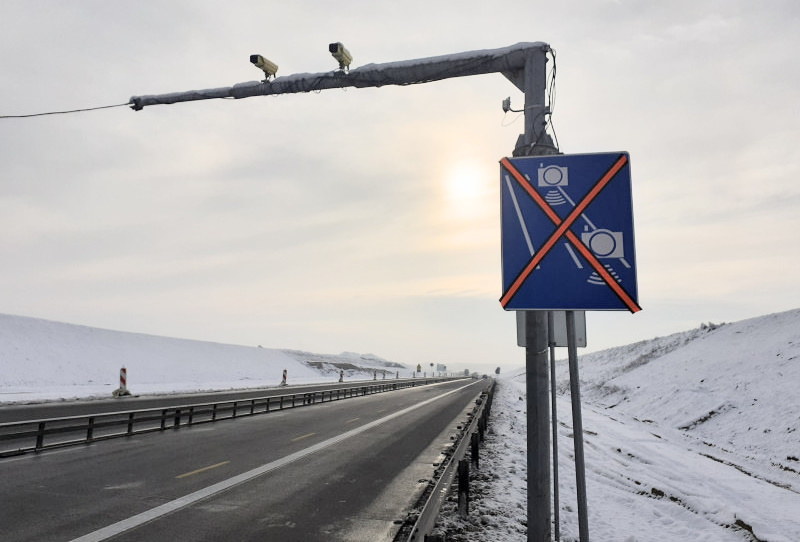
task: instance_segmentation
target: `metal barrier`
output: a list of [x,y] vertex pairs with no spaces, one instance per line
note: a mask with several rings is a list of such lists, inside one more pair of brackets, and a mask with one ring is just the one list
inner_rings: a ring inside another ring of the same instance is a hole
[[[385,392],[437,382],[439,379],[420,379],[398,382],[393,382],[264,397],[126,411],[14,422],[0,423],[0,458],[72,445],[85,444],[116,438],[195,425],[259,414]],[[11,447],[7,448],[5,443],[10,443]]]
[[442,505],[449,491],[460,463],[464,467],[463,459],[468,447],[471,447],[471,458],[477,467],[478,455],[478,441],[483,441],[493,398],[495,384],[493,380],[487,391],[483,392],[478,400],[475,408],[468,415],[470,419],[468,426],[462,430],[454,450],[438,470],[435,483],[424,495],[428,497],[416,516],[412,516],[407,520],[405,528],[401,528],[395,537],[394,541],[412,542],[430,539],[429,534],[433,528]]

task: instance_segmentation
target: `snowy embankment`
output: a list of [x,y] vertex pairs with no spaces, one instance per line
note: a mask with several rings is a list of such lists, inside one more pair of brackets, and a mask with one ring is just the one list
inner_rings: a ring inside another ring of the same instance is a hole
[[[705,325],[697,329],[580,357],[581,384],[590,535],[593,540],[630,542],[661,541],[749,541],[796,542],[800,539],[800,331],[800,309],[725,325]],[[501,376],[488,437],[476,483],[470,521],[447,519],[448,541],[526,541],[525,374],[522,370]],[[560,521],[561,541],[575,541],[579,537],[567,362],[557,361],[558,387]]]
[[324,355],[291,350],[240,346],[121,332],[16,316],[0,315],[0,403],[46,401],[76,399],[109,398],[119,386],[120,367],[126,367],[128,389],[135,394],[186,393],[199,391],[270,387],[280,384],[283,370],[287,370],[289,384],[337,381],[340,370],[344,370],[346,379],[372,379],[374,370],[394,376],[396,371],[408,377],[412,369],[371,355],[345,353],[338,355]]

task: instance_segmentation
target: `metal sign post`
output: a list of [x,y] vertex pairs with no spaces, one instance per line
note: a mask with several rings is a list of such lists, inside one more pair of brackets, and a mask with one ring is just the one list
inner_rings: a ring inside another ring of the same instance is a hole
[[555,541],[560,540],[560,525],[558,465],[558,440],[556,386],[555,355],[555,348],[557,344],[555,337],[555,316],[554,311],[548,311],[548,339],[550,350],[550,383],[552,442],[552,461],[553,483],[553,518]]
[[580,389],[575,328],[575,316],[573,311],[567,311],[566,316],[570,382],[570,389],[572,409],[575,463],[576,473],[576,480],[578,507],[579,531],[580,542],[588,542],[589,538],[588,531],[588,516],[584,458],[582,416],[581,411]]

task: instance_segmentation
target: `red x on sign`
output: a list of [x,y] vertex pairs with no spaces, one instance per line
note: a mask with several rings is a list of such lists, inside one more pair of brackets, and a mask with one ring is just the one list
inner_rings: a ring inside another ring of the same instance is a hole
[[600,262],[597,257],[575,233],[570,229],[587,208],[625,166],[628,162],[627,154],[621,154],[604,173],[564,219],[559,216],[531,183],[508,158],[501,159],[501,165],[514,179],[553,224],[557,227],[532,257],[507,288],[500,300],[504,309],[514,297],[528,278],[556,244],[564,237],[577,250],[605,283],[631,312],[642,310],[634,299]]

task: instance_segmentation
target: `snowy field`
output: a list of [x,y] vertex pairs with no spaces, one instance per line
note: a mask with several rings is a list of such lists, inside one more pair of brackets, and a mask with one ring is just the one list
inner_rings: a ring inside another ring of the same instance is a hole
[[[580,357],[590,538],[599,541],[641,542],[650,541],[747,541],[800,542],[800,309],[725,325],[704,325],[697,329]],[[448,541],[524,541],[526,513],[525,416],[525,374],[523,370],[500,376],[489,436],[475,485],[470,521],[447,520]],[[557,361],[558,387],[560,522],[561,541],[574,541],[579,539],[567,361]]]
[[344,367],[346,379],[373,379],[375,370],[387,372],[392,377],[398,370],[401,376],[410,378],[412,369],[368,354],[343,353],[336,355],[317,354],[293,350],[240,346],[113,331],[18,316],[0,315],[0,403],[25,403],[60,400],[109,398],[119,386],[120,367],[126,367],[128,389],[134,394],[168,394],[231,389],[274,387],[280,383],[283,369],[287,370],[289,385],[338,381],[340,367]]
[[[707,324],[690,331],[582,356],[580,360],[590,531],[591,540],[628,542],[665,541],[800,542],[800,309],[730,324]],[[410,373],[411,368],[400,368],[375,356],[345,353],[333,356],[257,347],[234,346],[118,332],[12,316],[0,316],[0,403],[109,397],[118,384],[119,367],[127,366],[129,388],[135,393],[178,393],[191,391],[276,386],[286,368],[290,383],[334,381],[337,377],[336,363],[363,367],[347,370],[347,378],[371,378],[371,368]],[[480,471],[474,473],[472,515],[468,521],[449,519],[442,525],[449,529],[447,541],[525,541],[526,463],[525,373],[521,370],[501,375]],[[559,523],[562,541],[576,541],[578,530],[567,363],[557,361],[560,484]]]

